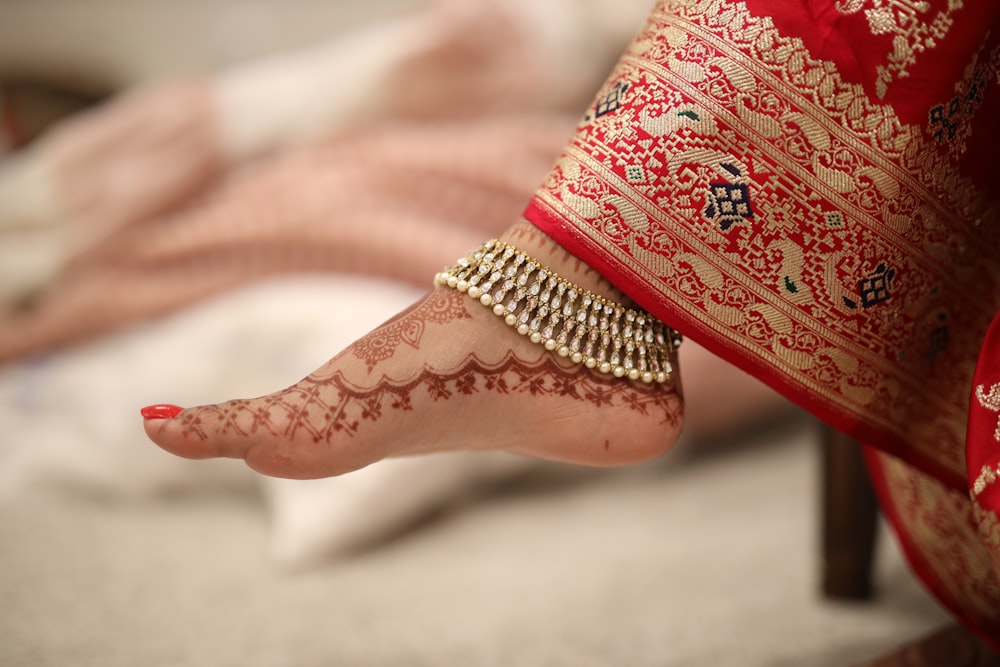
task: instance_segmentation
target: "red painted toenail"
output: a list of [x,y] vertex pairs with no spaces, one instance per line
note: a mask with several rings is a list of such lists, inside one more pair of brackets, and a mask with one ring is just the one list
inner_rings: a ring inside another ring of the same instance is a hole
[[182,412],[184,408],[175,405],[167,404],[157,404],[142,408],[140,411],[142,416],[146,419],[170,419]]

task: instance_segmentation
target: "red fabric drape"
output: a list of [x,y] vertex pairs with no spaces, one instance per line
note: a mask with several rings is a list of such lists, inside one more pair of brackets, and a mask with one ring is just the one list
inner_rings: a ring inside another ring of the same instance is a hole
[[1000,228],[991,172],[998,142],[990,130],[999,111],[1000,37],[989,30],[1000,20],[1000,6],[989,2],[864,0],[662,0],[621,60],[525,213],[527,217],[649,310],[699,343],[764,380],[827,422],[875,448],[870,457],[883,504],[920,576],[964,622],[995,643],[1000,635],[1000,588],[987,543],[998,543],[996,515],[985,523],[969,501],[965,449],[969,390],[982,337],[1000,305]]

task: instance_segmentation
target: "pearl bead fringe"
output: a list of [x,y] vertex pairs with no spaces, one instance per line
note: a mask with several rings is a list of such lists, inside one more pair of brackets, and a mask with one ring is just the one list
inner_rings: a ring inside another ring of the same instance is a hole
[[493,311],[520,334],[572,361],[603,373],[650,383],[671,381],[673,373],[672,356],[682,339],[679,334],[646,312],[625,307],[579,287],[553,273],[514,247],[492,239],[471,252],[454,266],[437,274],[433,280],[436,287],[446,286],[467,294]]

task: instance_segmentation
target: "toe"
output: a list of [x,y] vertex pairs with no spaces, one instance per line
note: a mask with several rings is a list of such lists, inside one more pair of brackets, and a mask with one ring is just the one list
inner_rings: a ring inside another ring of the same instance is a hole
[[305,406],[291,404],[276,394],[253,399],[241,399],[186,409],[173,413],[168,406],[152,406],[144,411],[144,428],[149,438],[163,449],[184,458],[197,459],[224,457],[244,460],[255,471],[271,476],[304,479],[336,475],[362,467],[378,457],[373,448],[345,447],[329,434],[316,430],[323,414],[310,416]]
[[150,406],[142,410],[146,434],[155,443],[169,452],[186,458],[199,459],[219,457],[242,458],[250,444],[251,431],[241,423],[247,421],[240,418],[237,403],[244,404],[248,401],[232,401],[225,403],[182,409],[167,405]]

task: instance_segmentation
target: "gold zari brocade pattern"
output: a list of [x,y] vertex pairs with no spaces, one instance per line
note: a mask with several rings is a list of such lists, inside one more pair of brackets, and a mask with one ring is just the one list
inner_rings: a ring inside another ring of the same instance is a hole
[[[993,437],[999,452],[1000,450],[1000,383],[989,386],[985,385],[976,386],[974,391],[975,399],[981,409],[998,415]],[[982,467],[971,486],[971,494],[973,501],[977,503],[980,513],[992,515],[993,521],[989,523],[995,527],[996,518],[991,511],[979,505],[979,497],[990,487],[1000,481],[1000,462]],[[1000,547],[1000,532],[994,542]],[[1000,548],[993,553],[1000,554]]]
[[951,489],[892,456],[881,454],[877,458],[885,483],[885,494],[880,496],[883,507],[895,517],[895,528],[903,539],[915,570],[923,576],[933,573],[927,583],[948,606],[961,612],[966,619],[977,624],[992,624],[978,628],[986,632],[995,632],[998,627],[997,611],[1000,607],[1000,573],[989,553],[1000,553],[1000,523],[993,512],[969,501],[967,494]]
[[752,16],[742,2],[720,0],[664,0],[621,63],[537,196],[534,205],[569,224],[583,246],[607,260],[624,278],[678,317],[674,324],[753,361],[761,371],[779,377],[794,392],[819,398],[829,410],[907,447],[918,459],[948,473],[957,488],[964,479],[962,445],[971,361],[955,351],[976,349],[987,322],[981,321],[982,299],[997,301],[997,277],[982,244],[995,243],[996,213],[923,127],[903,124],[890,107],[871,101],[860,85],[844,82],[834,64],[812,58],[799,39],[782,36],[769,18]]
[[930,2],[915,0],[841,0],[835,7],[845,15],[863,11],[873,35],[893,34],[892,52],[886,55],[886,63],[877,68],[876,90],[879,97],[884,97],[889,84],[894,80],[906,76],[910,67],[916,62],[918,54],[932,49],[945,38],[954,21],[954,12],[964,7],[962,0],[949,0],[948,5],[927,21],[931,6]]

